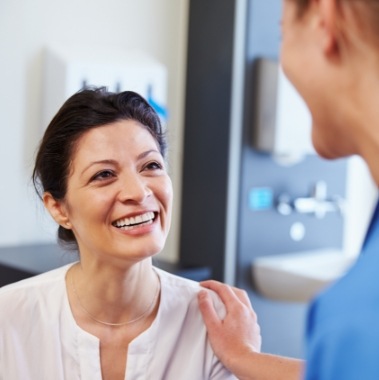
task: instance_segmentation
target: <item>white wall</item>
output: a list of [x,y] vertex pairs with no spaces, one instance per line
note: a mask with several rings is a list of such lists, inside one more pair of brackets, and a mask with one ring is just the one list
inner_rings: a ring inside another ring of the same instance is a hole
[[96,43],[128,49],[139,49],[153,56],[168,68],[168,105],[170,116],[168,123],[170,143],[170,153],[171,171],[176,197],[174,205],[173,225],[164,256],[173,261],[177,255],[179,220],[180,171],[181,161],[186,51],[186,37],[188,13],[188,0],[110,0],[106,2],[99,0],[68,0],[59,2],[47,0],[1,0],[0,5],[0,113],[1,117],[0,162],[0,246],[50,242],[55,240],[55,227],[36,198],[30,184],[30,178],[34,152],[41,134],[42,62],[42,52],[45,45],[77,43],[76,44]]

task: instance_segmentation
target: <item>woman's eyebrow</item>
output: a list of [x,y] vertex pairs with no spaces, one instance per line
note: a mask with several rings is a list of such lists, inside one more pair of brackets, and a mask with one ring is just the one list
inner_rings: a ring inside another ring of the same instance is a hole
[[[113,166],[117,166],[119,165],[117,161],[112,159],[104,159],[102,160],[97,160],[92,162],[82,170],[81,175],[82,175],[90,168],[95,165],[100,164],[109,164]],[[159,154],[161,153],[157,150],[155,149],[151,149],[141,153],[137,156],[137,160],[143,159],[149,155],[153,153],[157,153]]]
[[160,154],[160,152],[158,150],[154,149],[150,149],[150,150],[142,152],[142,153],[137,156],[138,161],[140,159],[146,158],[145,157],[152,153],[156,153]]
[[110,164],[114,166],[117,166],[118,164],[116,160],[110,159],[106,159],[102,160],[99,160],[91,162],[91,163],[82,170],[81,175],[85,173],[88,169],[95,165],[100,164]]

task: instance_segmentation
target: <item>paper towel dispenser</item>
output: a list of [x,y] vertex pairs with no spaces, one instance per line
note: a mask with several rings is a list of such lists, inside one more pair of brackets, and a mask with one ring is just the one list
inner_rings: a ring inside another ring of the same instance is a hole
[[260,59],[256,61],[255,81],[256,87],[255,96],[256,94],[255,116],[252,127],[253,131],[253,147],[260,151],[270,153],[277,156],[281,156],[302,157],[307,154],[313,154],[314,150],[311,139],[311,116],[307,106],[296,90],[286,77],[277,61],[266,59]]
[[45,128],[66,99],[82,88],[90,86],[105,86],[110,91],[118,92],[127,90],[136,92],[145,98],[156,111],[165,125],[167,114],[167,70],[165,66],[152,56],[144,51],[138,50],[123,49],[110,46],[64,44],[55,46],[46,46],[44,53],[44,57],[42,113],[42,124]]

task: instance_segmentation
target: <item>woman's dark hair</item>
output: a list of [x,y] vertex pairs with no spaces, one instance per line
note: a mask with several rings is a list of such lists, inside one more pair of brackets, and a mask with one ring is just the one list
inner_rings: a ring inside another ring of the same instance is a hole
[[[135,92],[129,91],[118,93],[108,92],[105,87],[89,89],[84,89],[76,93],[67,100],[59,110],[50,123],[46,130],[39,147],[32,176],[33,184],[40,199],[44,192],[49,192],[57,201],[65,198],[70,167],[75,148],[80,137],[87,131],[94,128],[122,120],[135,120],[145,126],[157,142],[161,154],[164,158],[166,154],[166,138],[158,115],[145,99]],[[77,243],[72,230],[58,226],[58,242],[77,250]]]

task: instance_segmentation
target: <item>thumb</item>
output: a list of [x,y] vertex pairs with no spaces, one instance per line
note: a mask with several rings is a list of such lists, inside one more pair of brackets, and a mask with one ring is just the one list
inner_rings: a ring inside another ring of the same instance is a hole
[[207,328],[207,329],[218,326],[221,322],[214,308],[212,300],[208,291],[204,290],[200,290],[198,294],[198,298],[199,308],[201,312],[204,322]]

